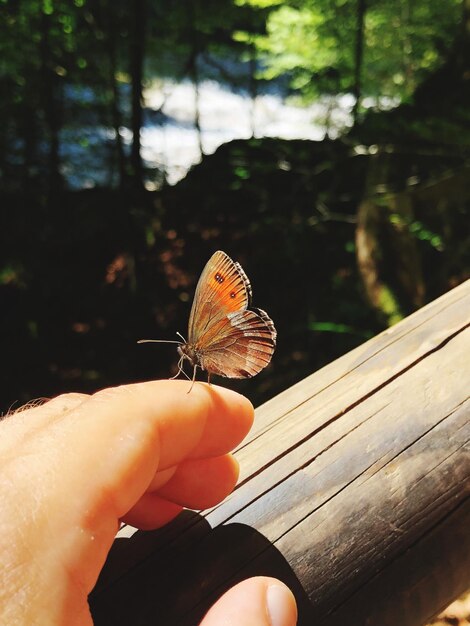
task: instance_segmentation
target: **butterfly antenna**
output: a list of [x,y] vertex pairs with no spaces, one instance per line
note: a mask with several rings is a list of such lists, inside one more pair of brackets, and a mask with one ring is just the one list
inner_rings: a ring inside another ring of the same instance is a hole
[[168,343],[181,345],[182,343],[181,341],[169,340],[163,340],[147,339],[143,339],[137,341],[138,344],[147,343]]
[[181,333],[177,331],[176,334],[182,339],[184,343],[187,343],[186,339],[185,339]]

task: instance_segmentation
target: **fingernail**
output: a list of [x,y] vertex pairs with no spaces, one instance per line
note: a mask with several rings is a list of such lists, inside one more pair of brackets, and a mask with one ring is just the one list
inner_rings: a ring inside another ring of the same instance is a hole
[[293,599],[292,594],[288,588],[283,585],[279,585],[273,584],[268,587],[266,595],[267,609],[270,620],[271,626],[294,626],[295,621],[292,621],[293,616],[292,607]]

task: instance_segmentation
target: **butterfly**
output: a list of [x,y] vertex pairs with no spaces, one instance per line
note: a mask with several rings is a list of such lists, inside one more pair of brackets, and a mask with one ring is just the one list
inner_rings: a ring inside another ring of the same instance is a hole
[[190,314],[187,341],[180,335],[183,341],[141,340],[137,343],[154,342],[177,343],[179,358],[177,376],[183,371],[183,361],[188,360],[193,367],[192,386],[195,380],[197,367],[207,372],[209,383],[211,374],[232,378],[248,378],[257,374],[269,364],[275,348],[277,334],[273,322],[265,311],[251,307],[252,290],[250,282],[240,264],[232,260],[225,252],[217,251],[211,257],[203,270],[198,282]]

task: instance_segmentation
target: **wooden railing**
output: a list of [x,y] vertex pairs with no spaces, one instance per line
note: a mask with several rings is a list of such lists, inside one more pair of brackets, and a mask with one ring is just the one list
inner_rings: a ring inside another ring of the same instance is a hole
[[279,577],[291,587],[298,600],[300,625],[342,625],[419,626],[470,586],[470,280],[258,408],[253,430],[237,452],[242,471],[238,487],[228,499],[212,510],[200,514],[185,512],[172,524],[157,532],[121,531],[90,601],[96,625],[195,624],[220,594],[236,582],[252,575],[263,574]]

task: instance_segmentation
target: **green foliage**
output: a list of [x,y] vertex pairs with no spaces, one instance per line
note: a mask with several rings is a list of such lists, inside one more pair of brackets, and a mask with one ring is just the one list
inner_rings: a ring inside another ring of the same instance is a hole
[[349,325],[340,323],[330,322],[310,322],[308,326],[310,330],[318,332],[326,332],[342,334],[347,334],[354,335],[368,339],[372,337],[373,333],[370,331],[361,331],[356,329]]
[[383,284],[379,294],[380,308],[387,320],[387,325],[391,326],[402,320],[404,316],[401,310],[400,305],[395,295],[390,288]]
[[[236,42],[230,34],[240,28],[246,28],[248,33],[262,31],[264,25],[262,13],[248,6],[238,6],[231,0],[194,0],[184,3],[176,3],[171,0],[162,0],[150,5],[151,17],[149,29],[147,71],[149,75],[161,77],[166,76],[179,79],[191,77],[190,73],[192,64],[210,55],[219,59],[228,56],[234,59],[242,59],[249,49],[251,44],[245,42]],[[209,67],[197,68],[201,78],[208,74]],[[233,74],[234,85],[238,78]],[[218,75],[219,80],[228,76]]]
[[443,238],[438,234],[425,227],[421,221],[417,220],[407,220],[401,215],[394,213],[392,213],[389,218],[391,223],[398,226],[403,226],[407,228],[409,232],[419,240],[430,243],[429,244],[438,251],[443,251]]
[[[270,8],[266,34],[257,36],[254,42],[265,65],[264,76],[271,79],[289,73],[293,89],[302,93],[305,99],[312,100],[325,93],[337,94],[353,91],[355,60],[354,54],[357,35],[357,3],[350,0],[295,0],[281,4],[276,0],[245,0],[255,7]],[[364,28],[364,54],[362,72],[362,94],[377,103],[392,98],[409,99],[418,83],[442,62],[454,39],[461,16],[461,1],[399,0],[393,3],[386,0],[376,0],[367,4]],[[237,40],[247,39],[243,33],[235,33]]]

